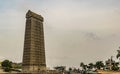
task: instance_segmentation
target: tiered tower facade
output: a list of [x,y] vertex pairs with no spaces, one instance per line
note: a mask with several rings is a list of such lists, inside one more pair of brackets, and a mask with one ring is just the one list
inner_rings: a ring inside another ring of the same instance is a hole
[[23,72],[37,72],[41,71],[46,70],[46,66],[45,53],[44,38],[43,22],[43,20],[44,20],[42,16],[35,13],[29,10],[26,15],[26,24],[25,35],[24,46],[23,61],[23,66],[22,64],[23,69],[22,67]]

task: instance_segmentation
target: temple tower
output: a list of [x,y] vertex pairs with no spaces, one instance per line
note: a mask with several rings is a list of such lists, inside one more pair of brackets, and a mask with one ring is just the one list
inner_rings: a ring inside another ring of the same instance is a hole
[[37,72],[41,71],[46,70],[46,66],[45,55],[44,38],[43,23],[43,18],[42,16],[35,13],[29,10],[26,15],[26,26],[25,33],[24,46],[23,59],[23,63],[22,68],[23,72]]

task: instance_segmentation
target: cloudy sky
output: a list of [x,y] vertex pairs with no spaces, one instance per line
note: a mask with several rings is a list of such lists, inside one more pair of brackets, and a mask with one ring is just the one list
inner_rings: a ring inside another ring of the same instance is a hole
[[25,26],[25,15],[26,13],[29,9],[43,16],[45,21],[44,22],[45,42],[46,58],[48,67],[51,67],[59,65],[63,65],[72,67],[74,66],[79,67],[80,62],[91,63],[89,62],[94,62],[99,60],[103,60],[104,61],[114,55],[114,59],[117,53],[116,51],[120,45],[120,0],[0,0],[0,60],[8,59],[16,62],[20,62],[22,61],[23,49],[24,38]]

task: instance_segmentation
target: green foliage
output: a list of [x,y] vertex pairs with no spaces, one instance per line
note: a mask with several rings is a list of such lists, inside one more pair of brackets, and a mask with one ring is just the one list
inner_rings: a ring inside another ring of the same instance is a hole
[[82,61],[80,64],[80,67],[83,67],[84,65],[84,63]]
[[4,70],[6,72],[8,72],[12,70],[8,67],[5,67]]
[[66,67],[64,66],[57,66],[53,68],[56,70],[61,71],[65,71]]
[[12,68],[17,69],[21,69],[22,67],[22,63],[12,63]]
[[95,66],[94,65],[93,63],[89,63],[88,66],[89,69],[91,69]]
[[112,66],[112,70],[114,71],[118,71],[119,69],[119,67],[117,66]]
[[97,68],[98,69],[102,69],[100,68],[104,67],[104,63],[101,61],[97,61],[95,65]]
[[8,60],[4,60],[1,65],[2,65],[2,69],[3,68],[5,72],[9,72],[11,70],[12,66],[12,62]]
[[87,67],[87,65],[85,65],[82,61],[80,64],[80,68],[81,66],[85,71]]
[[113,63],[112,66],[112,70],[114,71],[118,71],[119,69],[118,65],[120,64],[117,62],[115,63]]
[[116,58],[118,59],[120,56],[120,50],[117,50],[118,54],[117,52]]

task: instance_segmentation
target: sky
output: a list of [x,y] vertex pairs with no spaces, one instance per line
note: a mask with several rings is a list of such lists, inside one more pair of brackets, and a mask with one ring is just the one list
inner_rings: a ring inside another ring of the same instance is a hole
[[104,61],[113,56],[114,60],[116,57],[117,51],[115,50],[119,50],[120,42],[120,0],[0,0],[0,61],[5,60],[3,59],[8,59],[14,62],[22,62],[23,50],[24,41],[25,27],[25,20],[26,22],[25,14],[26,14],[28,10],[30,10],[43,16],[44,18],[44,27],[45,41],[46,61],[48,67],[60,66],[61,65],[69,67],[79,67],[81,61],[87,64],[91,62],[95,63],[95,61],[100,61],[98,60]]

